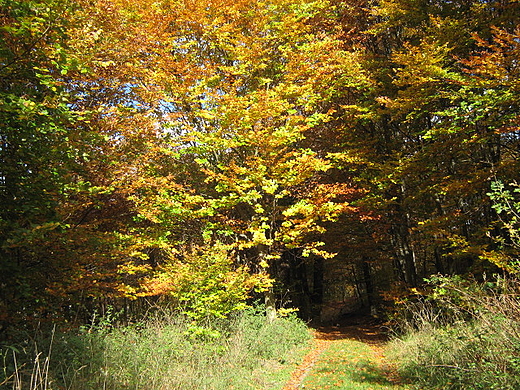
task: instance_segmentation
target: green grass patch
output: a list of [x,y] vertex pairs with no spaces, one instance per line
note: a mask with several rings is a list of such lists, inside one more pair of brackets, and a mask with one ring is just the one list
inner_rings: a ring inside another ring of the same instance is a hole
[[304,389],[316,389],[373,390],[405,390],[406,387],[398,386],[391,383],[387,378],[379,360],[375,355],[373,351],[367,344],[352,340],[338,340],[333,343],[320,357],[318,361],[304,380]]
[[515,390],[520,388],[520,341],[518,324],[512,323],[509,319],[495,318],[492,323],[479,320],[436,328],[424,329],[409,333],[392,342],[392,356],[398,362],[400,374],[421,388],[435,389],[508,390]]
[[[172,316],[151,320],[136,326],[85,329],[80,332],[55,333],[52,340],[41,338],[1,349],[4,365],[0,379],[0,389],[28,390],[47,389],[90,390],[94,389],[115,390],[194,389],[238,389],[281,389],[286,382],[306,351],[310,334],[305,324],[296,318],[280,318],[268,324],[263,313],[249,310],[229,319],[215,319],[213,323],[207,325],[210,331],[194,333],[192,324],[179,316]],[[34,385],[35,378],[42,385]]]
[[420,389],[473,390],[513,390],[520,389],[520,281],[516,279],[498,277],[497,279],[481,282],[466,280],[458,276],[448,277],[436,275],[427,280],[431,283],[430,289],[418,297],[402,303],[396,321],[397,336],[391,345],[391,355],[395,362],[401,375]]

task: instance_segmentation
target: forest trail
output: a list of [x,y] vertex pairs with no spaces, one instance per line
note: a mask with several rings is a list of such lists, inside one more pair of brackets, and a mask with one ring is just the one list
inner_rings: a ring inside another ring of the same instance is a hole
[[[338,381],[338,374],[334,368],[329,372],[327,367],[350,366],[351,371],[363,359],[370,359],[371,370],[377,370],[376,378],[369,373],[366,385],[356,385],[355,389],[405,389],[398,385],[399,380],[395,371],[387,361],[384,352],[385,343],[389,340],[380,326],[366,318],[356,318],[349,322],[337,326],[319,327],[314,332],[314,347],[305,357],[302,363],[292,374],[291,378],[282,390],[291,390],[321,388],[323,381],[330,377],[330,384],[326,388],[335,389],[351,389],[350,385],[342,379]],[[365,350],[362,357],[346,357],[336,356],[334,349],[349,348],[351,342],[362,346]],[[319,375],[322,384],[315,388],[310,382],[311,378]],[[358,376],[364,379],[366,376]],[[370,382],[378,382],[374,385]]]

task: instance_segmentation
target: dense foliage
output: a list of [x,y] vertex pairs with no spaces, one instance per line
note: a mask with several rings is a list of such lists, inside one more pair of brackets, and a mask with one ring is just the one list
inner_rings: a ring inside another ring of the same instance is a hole
[[373,2],[328,0],[206,1],[99,0],[95,1],[40,0],[22,1],[1,0],[0,5],[0,265],[0,329],[3,333],[11,325],[59,320],[85,322],[96,308],[102,310],[109,304],[125,309],[128,317],[145,310],[148,302],[163,300],[182,308],[196,322],[242,310],[247,299],[264,294],[271,314],[284,295],[309,319],[320,311],[320,303],[354,297],[359,304],[375,306],[381,291],[394,298],[401,287],[416,287],[430,274],[518,273],[518,193],[513,189],[518,170],[520,4],[516,1],[461,1],[385,0]]

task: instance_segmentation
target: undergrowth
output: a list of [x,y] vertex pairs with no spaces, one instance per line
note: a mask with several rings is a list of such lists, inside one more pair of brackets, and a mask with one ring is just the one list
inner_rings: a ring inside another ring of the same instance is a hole
[[3,366],[0,389],[30,390],[41,389],[55,390],[59,389],[82,390],[100,389],[113,390],[140,389],[277,389],[283,386],[301,355],[310,334],[305,324],[295,318],[279,318],[269,324],[260,310],[249,309],[226,319],[215,319],[203,327],[195,325],[180,315],[169,315],[149,319],[143,323],[118,328],[102,322],[75,332],[55,332],[51,338],[39,336],[34,340],[2,347]]
[[397,322],[399,335],[391,345],[392,356],[397,362],[401,376],[409,380],[422,389],[490,389],[511,390],[520,388],[520,283],[515,280],[506,280],[502,278],[492,282],[470,282],[457,277],[446,278],[437,277],[430,280],[433,287],[429,292],[404,304]]

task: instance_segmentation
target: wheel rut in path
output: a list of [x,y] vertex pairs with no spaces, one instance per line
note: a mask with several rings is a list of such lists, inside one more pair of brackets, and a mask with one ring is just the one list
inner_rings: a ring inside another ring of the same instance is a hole
[[[383,353],[384,345],[388,340],[380,325],[378,325],[370,318],[368,319],[359,319],[351,322],[336,326],[320,327],[314,330],[314,345],[312,350],[304,357],[303,361],[300,365],[292,374],[291,378],[288,383],[284,386],[283,390],[296,390],[301,389],[302,383],[313,367],[319,360],[321,355],[335,342],[342,340],[353,340],[365,343],[371,348],[375,356],[382,366],[385,366],[385,359]],[[396,379],[390,369],[388,375],[390,381],[394,382]]]

